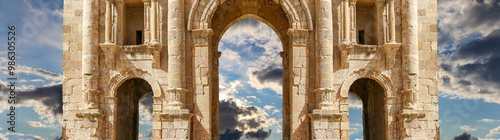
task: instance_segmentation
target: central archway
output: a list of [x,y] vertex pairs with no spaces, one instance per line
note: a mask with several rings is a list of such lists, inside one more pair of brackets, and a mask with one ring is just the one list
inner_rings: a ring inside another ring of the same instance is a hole
[[[309,70],[309,61],[307,52],[312,50],[309,40],[311,36],[309,33],[313,26],[310,12],[307,4],[300,0],[296,1],[288,0],[279,1],[275,0],[248,0],[244,1],[226,0],[195,0],[188,15],[188,21],[187,28],[193,40],[191,45],[193,54],[192,62],[193,68],[194,96],[192,101],[196,103],[193,124],[193,139],[202,139],[206,136],[212,139],[218,139],[219,127],[218,113],[219,91],[218,58],[222,55],[218,50],[218,44],[222,36],[229,27],[239,21],[248,18],[253,18],[263,22],[273,29],[279,37],[283,47],[283,52],[279,53],[283,60],[283,139],[300,139],[309,138],[309,119],[308,115],[309,109],[307,96],[310,89],[306,89],[307,85]],[[209,79],[210,82],[205,82],[204,79]],[[293,80],[291,79],[303,79],[301,80]],[[207,96],[203,93],[209,93]]]

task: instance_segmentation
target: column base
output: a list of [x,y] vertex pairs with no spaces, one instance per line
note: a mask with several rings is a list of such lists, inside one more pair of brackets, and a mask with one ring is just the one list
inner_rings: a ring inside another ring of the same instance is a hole
[[160,114],[162,122],[162,139],[177,140],[189,140],[190,138],[190,130],[191,126],[190,124],[193,114],[189,112],[189,109],[165,109]]
[[340,119],[342,115],[338,110],[334,109],[314,109],[309,115],[311,119],[312,135],[312,139],[315,140],[339,140],[340,138]]

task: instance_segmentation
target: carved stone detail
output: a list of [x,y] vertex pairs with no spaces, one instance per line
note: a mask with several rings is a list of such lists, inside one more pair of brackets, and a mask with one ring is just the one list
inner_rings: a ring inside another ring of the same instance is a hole
[[213,33],[212,29],[199,29],[195,30],[192,30],[192,36],[193,46],[197,47],[198,46],[208,46],[209,44],[210,38],[211,38]]
[[335,94],[335,90],[334,90],[330,88],[318,88],[313,91],[316,97],[317,107],[319,109],[333,108],[333,103]]
[[171,88],[167,90],[167,93],[169,97],[169,105],[168,103],[169,108],[183,109],[185,106],[185,97],[188,90],[183,88]]

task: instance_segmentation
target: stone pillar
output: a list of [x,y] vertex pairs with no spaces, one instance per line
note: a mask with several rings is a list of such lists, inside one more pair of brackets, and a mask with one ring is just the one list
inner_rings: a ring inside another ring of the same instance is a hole
[[[216,93],[213,90],[211,94],[211,85],[218,86],[211,82],[210,76],[218,67],[214,64],[218,58],[219,53],[212,53],[210,46],[211,43],[210,40],[213,34],[212,29],[196,29],[191,32],[193,49],[194,57],[193,55],[194,71],[194,82],[195,86],[194,90],[194,94],[200,115],[196,115],[194,125],[199,126],[197,130],[193,130],[195,135],[193,139],[218,139],[218,132],[215,132],[212,128],[218,128],[218,118],[219,117],[215,118],[218,110],[215,110],[218,105],[212,101]],[[197,118],[199,116],[205,116],[207,117]]]
[[351,30],[350,25],[351,27],[350,22],[351,19],[350,15],[349,0],[344,0],[343,4],[343,8],[344,24],[343,24],[344,26],[343,35],[344,33],[343,38],[344,36],[343,42],[347,44],[350,43],[350,28]]
[[290,120],[286,120],[291,123],[291,129],[290,139],[297,140],[304,139],[309,136],[303,134],[308,134],[309,130],[308,117],[301,115],[304,108],[307,108],[307,100],[306,102],[307,91],[308,61],[309,63],[307,52],[309,44],[309,30],[305,29],[289,29],[288,34],[291,40],[289,52],[291,52],[290,56],[285,56],[288,60],[289,64],[287,65],[289,70],[291,70],[287,78],[291,79],[289,84],[288,104],[290,105],[290,116]]
[[86,109],[98,107],[98,92],[98,58],[99,54],[98,51],[99,45],[98,34],[99,36],[98,25],[99,18],[98,11],[98,0],[83,0],[83,10],[82,41],[82,81],[83,103],[82,108]]
[[[166,89],[168,98],[168,104],[161,113],[162,123],[162,139],[177,140],[186,140],[190,139],[190,123],[192,115],[189,109],[186,109],[186,98],[189,91],[184,87],[186,86],[185,79],[185,72],[186,70],[184,64],[185,55],[184,36],[185,32],[184,27],[184,0],[168,0],[168,19],[167,23],[168,57],[168,89]],[[150,19],[151,35],[151,43],[156,44],[158,43],[157,34],[157,16],[158,0],[151,0],[151,15]]]
[[402,77],[403,75],[403,89],[402,94],[403,109],[399,112],[398,116],[399,122],[400,134],[398,139],[403,139],[408,140],[425,138],[427,135],[427,125],[414,125],[417,124],[427,124],[425,120],[424,121],[425,114],[419,105],[418,95],[419,91],[419,78],[418,74],[419,68],[418,63],[419,59],[418,54],[418,14],[417,10],[418,6],[418,0],[403,0],[402,28],[402,32],[403,66]]
[[125,4],[124,4],[123,0],[115,0],[116,9],[117,13],[117,20],[116,18],[117,26],[117,30],[115,36],[116,34],[116,43],[118,46],[122,46],[123,45],[124,29],[125,28],[124,23],[124,8]]
[[[181,88],[185,88],[185,81],[183,73],[185,71],[184,66],[184,34],[184,27],[183,25],[184,21],[183,17],[184,11],[183,4],[184,0],[169,0],[168,3],[168,49],[168,85],[171,90]],[[151,22],[152,20],[151,27],[151,31],[152,43],[156,39],[155,35],[156,29],[156,10],[157,0],[151,0]],[[180,90],[174,90],[177,91],[182,91]],[[170,93],[175,93],[174,91]]]
[[144,43],[142,44],[147,44],[151,41],[149,41],[151,33],[150,27],[151,22],[150,21],[151,17],[150,19],[151,12],[150,11],[151,4],[151,0],[142,0],[144,5],[144,30],[143,34],[144,34],[143,40],[144,38]]
[[[157,32],[158,34],[157,27],[157,16],[158,10],[157,12],[158,4],[158,0],[151,0],[151,7],[149,13],[150,11],[150,42],[153,43],[158,43]],[[168,13],[169,15],[169,20],[168,24],[169,26],[172,19],[170,17],[171,14],[176,14],[180,15],[181,13],[170,13],[170,11],[176,11],[174,10],[176,9],[170,10],[170,8]],[[182,5],[176,5],[179,6],[174,8],[182,9],[181,6]],[[170,0],[169,3],[169,7],[170,7],[171,7],[170,4],[172,0]],[[171,29],[170,25],[169,28],[170,29]],[[170,37],[169,40],[170,42]],[[178,0],[180,1],[182,0]],[[179,28],[178,26],[177,28]],[[180,30],[182,31],[184,30]],[[183,33],[185,32],[181,32]]]
[[396,43],[396,38],[395,21],[395,13],[394,0],[389,0],[389,43],[393,44]]
[[[334,71],[333,66],[333,35],[332,12],[332,0],[316,0],[317,20],[317,39],[318,45],[317,43],[318,51],[319,67],[320,67],[319,71],[319,75],[318,80],[319,78],[318,88],[324,88],[332,90],[333,84]],[[329,101],[333,103],[333,100]]]
[[108,43],[112,43],[112,9],[114,1],[112,0],[106,0],[106,7],[105,20],[105,43],[110,44]]
[[351,20],[350,25],[350,40],[353,44],[357,44],[357,36],[356,19],[356,6],[357,0],[350,0],[350,11],[351,15],[350,16]]
[[403,105],[404,108],[414,108],[418,107],[418,88],[419,90],[418,75],[419,67],[418,63],[419,59],[418,54],[419,56],[418,49],[418,19],[417,4],[417,0],[403,0],[403,19],[402,17],[403,24],[402,37],[403,35],[402,45],[404,54],[403,55],[404,68],[403,73],[404,80],[403,87],[403,95],[406,101]]

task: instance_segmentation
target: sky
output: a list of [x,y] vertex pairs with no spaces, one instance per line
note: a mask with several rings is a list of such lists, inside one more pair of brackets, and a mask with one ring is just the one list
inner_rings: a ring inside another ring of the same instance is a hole
[[[500,0],[438,0],[438,50],[439,68],[438,72],[439,86],[439,114],[441,139],[467,140],[472,139],[500,139]],[[0,0],[0,44],[6,44],[7,39],[8,26],[15,25],[17,34],[16,64],[18,77],[17,86],[16,132],[8,132],[7,127],[8,99],[7,60],[7,47],[0,47],[0,115],[0,139],[60,139],[61,134],[62,98],[62,46],[63,0],[18,0],[12,1]],[[278,53],[283,50],[279,38],[270,27],[258,20],[250,18],[240,21],[229,28],[222,37],[219,48],[222,53],[219,70],[220,90],[220,121],[220,139],[282,139],[282,90],[282,60]],[[362,139],[363,132],[360,101],[351,95],[350,115],[351,139]],[[148,139],[151,135],[151,96],[146,96],[140,103],[140,139]]]

